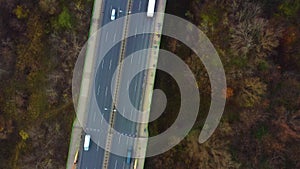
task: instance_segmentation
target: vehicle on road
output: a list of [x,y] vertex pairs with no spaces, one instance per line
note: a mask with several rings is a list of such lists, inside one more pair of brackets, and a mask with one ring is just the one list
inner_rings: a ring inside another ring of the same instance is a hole
[[131,146],[129,149],[128,147],[127,156],[126,163],[129,164],[131,163],[132,156],[132,152],[133,148]]
[[77,164],[78,160],[78,155],[79,151],[77,150],[75,155],[74,162],[72,163]]
[[147,17],[153,17],[154,16],[155,6],[156,0],[149,0],[148,3],[147,13]]
[[85,134],[84,145],[84,151],[88,151],[89,149],[91,136],[87,134],[86,136]]
[[113,8],[111,12],[111,20],[115,20],[116,16],[116,9]]
[[139,160],[135,159],[133,169],[136,169],[137,167],[138,161]]

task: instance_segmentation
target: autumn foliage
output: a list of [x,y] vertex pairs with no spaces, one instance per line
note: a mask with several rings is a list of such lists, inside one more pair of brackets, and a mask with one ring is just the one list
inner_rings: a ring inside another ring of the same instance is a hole
[[[222,91],[227,100],[225,111],[218,129],[210,139],[202,145],[196,141],[205,119],[206,115],[204,110],[208,111],[209,105],[207,100],[211,90],[207,73],[202,63],[191,51],[187,51],[184,45],[174,39],[168,40],[167,49],[180,56],[190,67],[196,77],[199,90],[202,95],[201,101],[202,105],[198,118],[193,130],[179,145],[162,155],[148,159],[146,168],[188,168],[192,169],[229,168],[266,168],[279,169],[288,168],[293,169],[300,168],[300,81],[300,51],[299,14],[300,1],[267,0],[263,1],[233,0],[199,1],[195,0],[190,2],[182,1],[182,6],[186,5],[186,13],[185,17],[198,26],[209,38],[217,50],[225,68],[227,84],[227,88]],[[169,9],[182,9],[177,6],[170,5]],[[158,86],[168,90],[163,84]],[[161,123],[154,126],[164,125]]]

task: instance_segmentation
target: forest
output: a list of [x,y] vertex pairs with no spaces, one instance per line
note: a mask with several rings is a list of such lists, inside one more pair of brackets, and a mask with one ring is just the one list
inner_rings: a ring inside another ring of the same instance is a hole
[[[197,140],[210,105],[210,85],[205,67],[194,53],[179,41],[163,36],[161,47],[181,57],[189,66],[195,75],[201,95],[201,108],[196,122],[191,132],[180,144],[163,154],[146,159],[145,168],[154,169],[168,168],[177,169],[245,168],[250,169],[300,169],[300,29],[300,0],[168,0],[166,12],[186,19],[198,26],[209,38],[216,49],[223,63],[225,70],[227,82],[227,89],[223,92],[227,99],[224,115],[217,129],[210,139],[203,144],[199,144]],[[88,38],[93,4],[92,0],[9,0],[0,2],[0,110],[0,169],[30,169],[35,168],[60,169],[65,168],[72,125],[75,115],[71,92],[72,72],[80,50]],[[158,71],[156,77],[155,88],[160,88],[165,92],[168,98],[168,106],[160,118],[149,125],[150,135],[156,135],[167,129],[176,120],[180,95],[175,81],[163,72]]]
[[[227,83],[226,96],[227,100],[224,113],[218,128],[207,142],[199,144],[197,140],[207,114],[210,104],[210,86],[207,73],[200,59],[189,49],[179,41],[167,37],[163,38],[162,48],[174,53],[187,63],[196,77],[201,95],[200,110],[197,121],[189,135],[178,145],[167,152],[158,156],[148,158],[146,162],[146,168],[153,169],[169,168],[178,169],[209,169],[213,168],[224,169],[230,168],[265,169],[300,169],[300,37],[300,19],[300,0],[195,0],[179,3],[169,0],[167,6],[166,12],[182,17],[192,22],[207,35],[218,52],[225,70]],[[180,93],[175,81],[170,76],[163,72],[158,72],[156,79],[156,87],[165,91],[168,99],[168,105],[162,116],[156,121],[150,123],[150,135],[156,135],[164,131],[171,126],[177,116],[180,99]],[[164,61],[159,59],[159,63]]]
[[38,168],[60,169],[65,168],[68,152],[68,148],[72,124],[75,116],[71,93],[72,72],[74,67],[75,62],[81,49],[88,37],[90,20],[93,1],[79,0],[11,0],[7,1],[0,1],[0,37],[1,41],[0,50],[0,147],[0,169],[19,168],[29,169]]

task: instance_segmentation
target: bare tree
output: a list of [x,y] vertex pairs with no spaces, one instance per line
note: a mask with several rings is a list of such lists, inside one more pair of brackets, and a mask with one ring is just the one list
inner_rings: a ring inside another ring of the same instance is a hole
[[254,64],[259,58],[263,58],[274,54],[275,49],[279,44],[279,40],[282,34],[282,30],[280,27],[274,28],[275,26],[271,24],[268,20],[261,17],[261,9],[259,5],[248,2],[237,5],[233,5],[233,12],[230,17],[231,23],[231,49],[234,55],[244,57],[250,58],[254,60]]

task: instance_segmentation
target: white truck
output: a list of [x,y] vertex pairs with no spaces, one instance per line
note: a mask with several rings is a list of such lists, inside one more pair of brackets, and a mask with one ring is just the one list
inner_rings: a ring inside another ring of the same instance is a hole
[[88,151],[89,149],[91,136],[87,134],[86,136],[85,134],[84,145],[84,151]]
[[149,0],[148,3],[147,13],[147,17],[153,17],[154,16],[155,6],[156,0]]

